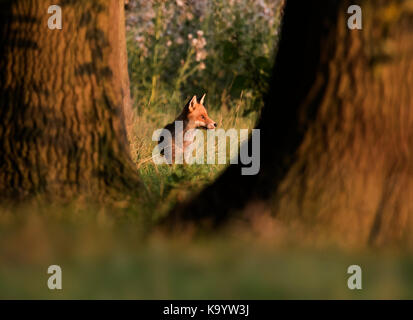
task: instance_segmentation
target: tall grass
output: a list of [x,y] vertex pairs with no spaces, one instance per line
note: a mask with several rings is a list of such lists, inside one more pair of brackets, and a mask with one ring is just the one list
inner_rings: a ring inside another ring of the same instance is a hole
[[163,215],[178,202],[186,200],[214,180],[226,165],[213,165],[159,166],[153,163],[151,156],[156,143],[151,140],[153,132],[172,122],[190,97],[207,93],[205,104],[211,118],[217,122],[219,128],[252,129],[260,109],[271,69],[279,23],[278,1],[251,0],[213,1],[202,0],[196,1],[182,1],[135,0],[130,2],[127,14],[127,36],[131,90],[137,117],[130,137],[132,157],[150,196],[148,207],[154,220]]
[[[150,111],[143,111],[136,119],[130,139],[131,145],[132,158],[135,163],[140,176],[148,191],[149,197],[148,209],[155,222],[161,216],[165,215],[177,202],[181,202],[187,200],[207,185],[213,182],[218,175],[227,167],[223,164],[164,165],[157,165],[152,160],[152,152],[157,145],[157,141],[152,141],[152,135],[155,130],[163,127],[167,123],[173,121],[176,116],[175,112],[163,113],[154,112]],[[257,112],[253,112],[246,116],[241,116],[242,111],[245,107],[240,99],[240,103],[236,108],[229,110],[211,110],[209,114],[217,123],[218,127],[223,129],[236,128],[250,129],[254,127]],[[230,154],[228,149],[227,155],[227,163],[229,163]]]

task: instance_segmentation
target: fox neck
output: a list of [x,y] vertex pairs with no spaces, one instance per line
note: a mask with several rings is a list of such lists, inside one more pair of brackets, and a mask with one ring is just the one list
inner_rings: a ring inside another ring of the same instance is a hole
[[189,130],[191,129],[195,129],[196,127],[195,123],[190,121],[187,119],[187,115],[185,113],[181,113],[176,119],[175,121],[182,121],[183,123],[183,129],[184,133]]

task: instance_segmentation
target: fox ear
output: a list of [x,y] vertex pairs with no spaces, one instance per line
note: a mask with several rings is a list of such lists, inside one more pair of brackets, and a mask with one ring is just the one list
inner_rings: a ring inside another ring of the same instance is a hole
[[197,98],[195,94],[189,103],[188,109],[190,113],[191,112],[194,111],[195,107],[196,109],[197,102]]
[[204,93],[200,101],[200,105],[201,103],[203,106],[204,100],[206,93]]

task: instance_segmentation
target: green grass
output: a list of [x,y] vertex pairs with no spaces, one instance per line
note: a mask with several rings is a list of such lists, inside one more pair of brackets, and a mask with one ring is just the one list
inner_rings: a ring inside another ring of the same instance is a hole
[[[0,298],[49,299],[73,298],[80,299],[122,299],[252,299],[378,299],[413,298],[413,259],[409,257],[395,257],[384,254],[380,256],[369,254],[340,254],[331,250],[326,252],[288,251],[275,251],[270,248],[249,244],[244,242],[226,241],[221,240],[207,243],[178,244],[158,240],[140,247],[135,245],[128,248],[119,248],[92,255],[72,257],[60,254],[41,263],[2,263],[0,267]],[[63,291],[50,291],[47,287],[47,265],[56,263],[62,267],[63,279]],[[347,285],[347,267],[355,263],[362,267],[363,290],[348,290]]]
[[[152,141],[152,135],[155,130],[163,128],[167,124],[173,121],[176,117],[175,108],[170,108],[170,111],[151,110],[140,114],[136,120],[131,134],[129,138],[131,147],[132,158],[136,164],[137,169],[149,195],[149,202],[146,204],[148,213],[152,216],[155,222],[158,217],[163,216],[178,202],[186,201],[196,194],[207,185],[212,183],[216,178],[226,167],[226,165],[216,164],[172,165],[156,165],[152,160],[152,152],[158,143]],[[218,128],[229,129],[229,128],[242,129],[252,129],[256,122],[257,112],[250,113],[247,115],[243,115],[243,111],[245,107],[241,99],[233,109],[220,111],[212,110],[209,111],[209,116],[218,123]],[[229,152],[227,152],[227,161],[229,164]]]

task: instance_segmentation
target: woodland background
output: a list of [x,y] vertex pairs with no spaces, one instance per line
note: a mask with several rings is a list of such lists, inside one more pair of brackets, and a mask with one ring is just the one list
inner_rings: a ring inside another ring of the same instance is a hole
[[[0,90],[0,166],[0,298],[111,298],[174,299],[377,298],[413,298],[412,217],[412,133],[413,1],[356,1],[363,9],[363,32],[349,32],[346,22],[349,0],[310,2],[258,0],[199,0],[195,1],[129,0],[123,12],[123,0],[62,1],[67,23],[61,33],[44,33],[48,12],[43,1],[1,1]],[[151,161],[153,131],[172,121],[189,98],[206,92],[207,111],[221,128],[262,128],[262,169],[257,177],[240,177],[235,165],[156,166]],[[59,264],[63,271],[63,291],[51,293],[46,287],[48,265]],[[350,291],[347,287],[347,267],[355,263],[363,267],[363,291]],[[126,78],[128,68],[130,84],[125,88]],[[120,112],[120,105],[132,107]],[[122,50],[125,41],[128,57]]]

